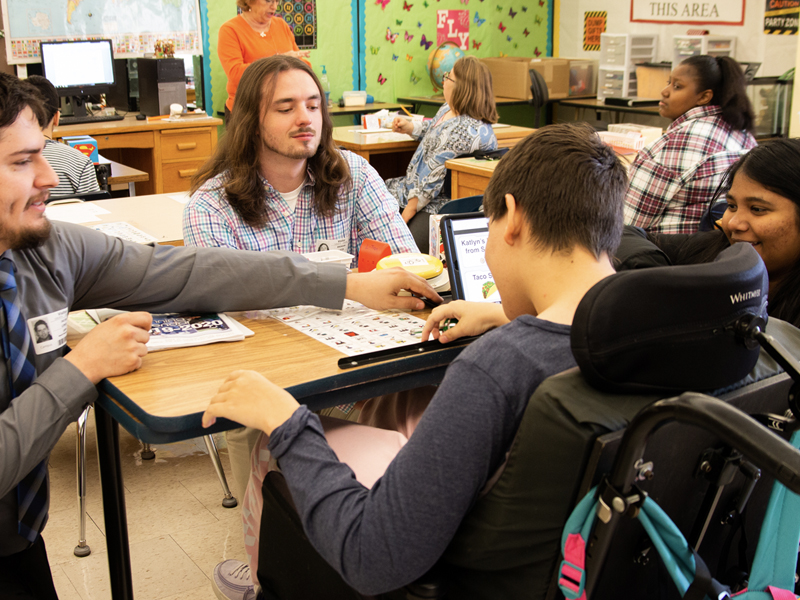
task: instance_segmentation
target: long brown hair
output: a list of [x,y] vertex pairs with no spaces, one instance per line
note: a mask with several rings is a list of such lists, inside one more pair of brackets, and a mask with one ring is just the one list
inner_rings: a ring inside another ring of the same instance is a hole
[[490,124],[498,122],[498,118],[492,86],[492,76],[487,66],[476,58],[472,56],[464,56],[453,65],[453,73],[456,77],[455,88],[453,92],[451,108],[459,115],[467,115],[473,118]]
[[281,73],[292,70],[302,70],[312,77],[319,91],[321,102],[322,127],[319,146],[315,155],[308,159],[308,166],[314,178],[314,208],[319,216],[331,216],[335,211],[340,189],[351,184],[351,175],[347,164],[332,139],[332,123],[324,100],[325,95],[312,69],[299,59],[282,54],[256,60],[246,69],[240,81],[236,96],[236,105],[227,124],[226,130],[213,155],[199,170],[192,180],[191,193],[195,193],[206,181],[222,173],[227,173],[220,186],[226,193],[228,202],[247,224],[253,227],[262,227],[266,222],[266,203],[259,170],[259,152],[262,142],[260,135],[261,116],[271,103],[276,77]]

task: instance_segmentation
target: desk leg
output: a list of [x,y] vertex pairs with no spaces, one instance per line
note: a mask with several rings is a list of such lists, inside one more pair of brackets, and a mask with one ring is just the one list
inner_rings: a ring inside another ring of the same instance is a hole
[[451,170],[451,199],[456,199],[460,198],[459,189],[459,175],[458,171]]
[[96,431],[107,544],[112,600],[133,600],[133,594],[130,557],[126,511],[119,452],[119,425],[98,402],[95,406]]
[[128,185],[129,192],[129,196],[132,197],[136,196],[135,186],[135,182],[129,182]]

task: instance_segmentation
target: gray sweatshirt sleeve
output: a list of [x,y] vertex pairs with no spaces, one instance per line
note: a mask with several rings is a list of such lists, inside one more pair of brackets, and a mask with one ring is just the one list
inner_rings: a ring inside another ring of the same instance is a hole
[[443,553],[484,484],[500,462],[515,429],[514,410],[506,400],[501,386],[477,366],[463,361],[454,363],[409,442],[403,447],[380,480],[369,491],[356,481],[350,468],[339,461],[325,440],[319,420],[304,407],[297,410],[290,420],[274,431],[269,445],[285,476],[306,532],[313,545],[350,585],[363,594],[376,594],[400,588],[426,573]]
[[74,276],[74,298],[72,310],[102,307],[146,310],[153,312],[248,310],[307,304],[330,308],[342,308],[346,286],[346,269],[341,265],[313,263],[298,254],[284,251],[268,252],[253,252],[220,248],[196,248],[143,245],[125,242],[79,226],[60,224],[54,232],[62,238],[59,254],[43,258],[63,267],[61,274],[65,279]]
[[95,400],[97,394],[95,386],[75,367],[63,358],[59,358],[24,392],[12,401],[0,415],[0,447],[2,451],[2,468],[0,472],[0,497],[4,496],[16,486],[18,482],[46,457],[65,430],[68,424],[75,421],[87,404]]

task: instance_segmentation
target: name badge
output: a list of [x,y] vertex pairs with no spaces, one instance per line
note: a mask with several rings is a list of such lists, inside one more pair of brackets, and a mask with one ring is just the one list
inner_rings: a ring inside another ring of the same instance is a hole
[[66,345],[68,310],[69,309],[65,308],[55,312],[31,318],[27,320],[27,324],[36,355],[40,355],[48,353],[58,349]]
[[319,252],[331,250],[338,250],[343,252],[347,252],[349,240],[345,238],[336,240],[328,239],[320,239],[315,242],[315,250]]

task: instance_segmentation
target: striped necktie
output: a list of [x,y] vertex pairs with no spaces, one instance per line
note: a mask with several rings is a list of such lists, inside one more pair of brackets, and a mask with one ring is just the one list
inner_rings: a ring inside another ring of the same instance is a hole
[[[2,307],[3,326],[1,327],[3,350],[5,356],[12,399],[16,398],[31,385],[36,376],[32,342],[25,320],[20,310],[18,299],[14,263],[7,257],[0,259],[0,303]],[[46,471],[46,461],[42,461],[17,485],[18,511],[18,533],[33,543],[45,523],[47,498]]]

